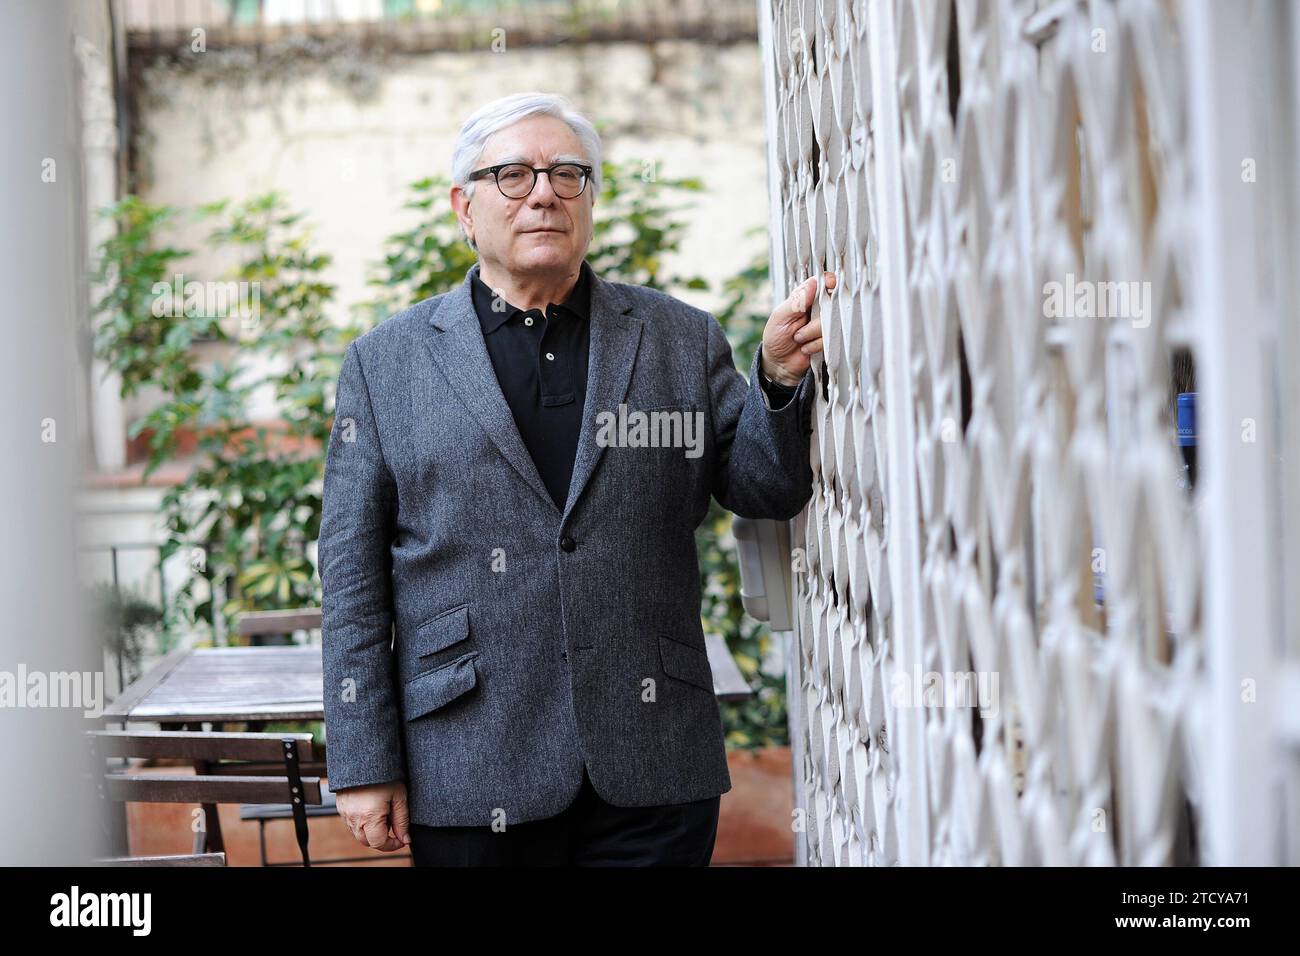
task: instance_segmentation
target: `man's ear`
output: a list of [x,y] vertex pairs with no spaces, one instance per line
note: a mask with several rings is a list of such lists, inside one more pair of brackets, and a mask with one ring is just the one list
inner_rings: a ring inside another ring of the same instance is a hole
[[450,201],[461,227],[468,241],[473,235],[473,225],[471,205],[472,197],[468,196],[460,185],[453,185],[450,190]]

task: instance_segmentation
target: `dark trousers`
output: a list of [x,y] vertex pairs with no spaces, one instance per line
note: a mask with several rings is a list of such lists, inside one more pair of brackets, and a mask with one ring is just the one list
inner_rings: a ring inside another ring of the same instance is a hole
[[584,768],[582,786],[573,803],[553,818],[506,825],[503,830],[493,831],[490,826],[434,827],[410,824],[411,848],[414,866],[707,866],[713,853],[721,796],[683,804],[627,808],[612,806],[601,799],[593,788]]

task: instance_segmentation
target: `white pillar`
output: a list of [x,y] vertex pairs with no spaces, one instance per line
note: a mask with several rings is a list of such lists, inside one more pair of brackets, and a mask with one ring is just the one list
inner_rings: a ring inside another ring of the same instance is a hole
[[[1273,648],[1278,632],[1273,540],[1279,529],[1271,523],[1268,471],[1273,450],[1269,425],[1273,412],[1268,342],[1272,324],[1256,273],[1258,192],[1269,187],[1242,183],[1242,161],[1267,142],[1253,126],[1253,79],[1257,74],[1257,33],[1272,18],[1270,5],[1258,4],[1255,25],[1248,24],[1243,6],[1215,0],[1193,0],[1187,11],[1192,164],[1196,178],[1194,245],[1198,328],[1198,424],[1205,540],[1204,617],[1207,662],[1206,863],[1210,865],[1265,865],[1278,863],[1273,837],[1278,820],[1279,766],[1268,712],[1276,689]],[[1246,421],[1254,422],[1255,442],[1242,440]],[[1294,171],[1260,169],[1260,175],[1294,175]],[[1253,685],[1255,701],[1242,699]]]
[[[94,268],[98,261],[97,250],[104,240],[112,236],[115,228],[113,221],[98,216],[98,210],[117,200],[117,117],[113,89],[112,61],[94,43],[83,37],[77,37],[75,47],[79,66],[82,116],[82,161],[87,224],[85,260]],[[89,373],[91,431],[96,467],[102,471],[119,471],[126,465],[126,425],[121,394],[121,379],[99,359],[92,359]],[[92,309],[105,293],[103,285],[90,283],[89,304]]]
[[[916,442],[911,355],[912,336],[907,274],[901,156],[900,108],[897,89],[896,34],[892,0],[872,0],[869,10],[872,92],[871,124],[875,151],[876,196],[879,203],[879,242],[882,334],[888,451],[886,483],[891,517],[887,545],[891,587],[894,597],[892,624],[899,668],[918,686],[924,671],[919,529],[916,517],[920,511],[914,468]],[[896,713],[900,736],[898,817],[900,833],[900,862],[905,866],[927,865],[930,842],[924,707],[898,707]]]

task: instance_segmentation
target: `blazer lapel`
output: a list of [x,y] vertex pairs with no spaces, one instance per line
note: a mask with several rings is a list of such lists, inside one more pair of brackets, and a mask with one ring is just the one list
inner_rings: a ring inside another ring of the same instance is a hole
[[[519,433],[511,411],[498,382],[473,305],[471,279],[479,267],[477,263],[469,269],[463,282],[448,294],[429,320],[438,333],[425,340],[426,347],[456,394],[517,473],[556,513],[560,515]],[[566,519],[589,480],[604,449],[595,444],[595,415],[602,410],[615,411],[626,395],[641,333],[642,320],[631,314],[631,302],[617,287],[592,274],[587,392],[572,478],[563,515]]]
[[594,280],[591,291],[591,322],[587,390],[582,418],[582,424],[564,516],[567,518],[587,484],[604,450],[596,442],[595,416],[601,411],[616,412],[618,406],[626,397],[642,330],[642,319],[633,314],[630,299],[617,287],[593,274]]

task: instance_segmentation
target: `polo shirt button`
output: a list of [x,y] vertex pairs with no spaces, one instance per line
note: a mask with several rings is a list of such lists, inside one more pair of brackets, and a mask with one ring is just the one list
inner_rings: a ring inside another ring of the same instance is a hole
[[553,361],[554,359],[554,354],[549,352],[545,354],[548,361],[549,360]]
[[527,326],[531,326],[533,323],[533,318],[530,316],[526,316],[524,319],[524,324]]
[[575,550],[576,546],[576,542],[569,536],[566,535],[561,538],[560,544],[562,549],[567,552],[571,552]]

